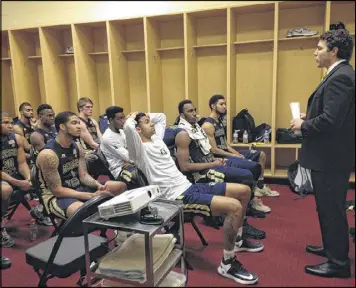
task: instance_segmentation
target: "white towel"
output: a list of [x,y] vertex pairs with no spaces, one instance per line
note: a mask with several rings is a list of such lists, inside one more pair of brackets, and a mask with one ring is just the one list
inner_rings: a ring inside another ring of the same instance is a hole
[[[100,262],[98,272],[114,277],[142,282],[146,281],[145,253],[144,234],[134,234],[124,242],[120,249],[115,249],[103,257]],[[152,240],[153,269],[155,273],[172,251],[176,240],[172,234],[164,234],[160,235],[155,235]]]
[[178,127],[186,130],[189,135],[190,138],[194,140],[198,140],[201,148],[202,152],[206,155],[210,153],[211,146],[209,142],[209,140],[204,130],[197,124],[194,125],[194,126],[181,117],[180,118]]

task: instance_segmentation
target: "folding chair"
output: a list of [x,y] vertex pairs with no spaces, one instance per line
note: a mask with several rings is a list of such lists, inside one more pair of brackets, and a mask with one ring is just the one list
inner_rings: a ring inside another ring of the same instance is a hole
[[[38,287],[45,287],[48,280],[55,277],[62,278],[66,278],[79,271],[80,271],[80,278],[77,284],[83,288],[83,279],[86,273],[85,267],[85,258],[84,239],[82,225],[83,220],[96,213],[99,205],[113,197],[106,195],[101,195],[91,199],[86,202],[68,219],[60,230],[59,234],[37,245],[26,250],[26,263],[32,266],[40,278]],[[103,256],[109,251],[107,244],[107,239],[93,234],[88,234],[90,261],[96,261]],[[93,229],[88,232],[92,232],[97,229]],[[41,274],[40,270],[44,271]]]
[[[38,168],[34,164],[30,172],[31,180],[34,190],[35,193],[39,200],[40,204],[42,204],[43,208],[43,213],[45,217],[49,217],[53,225],[54,229],[54,230],[50,237],[52,237],[58,234],[60,229],[64,224],[67,219],[63,217],[63,218],[49,212],[46,207],[44,203],[44,201],[42,197],[42,190],[39,182],[37,172],[38,174]],[[57,220],[59,220],[59,224],[58,225]]]

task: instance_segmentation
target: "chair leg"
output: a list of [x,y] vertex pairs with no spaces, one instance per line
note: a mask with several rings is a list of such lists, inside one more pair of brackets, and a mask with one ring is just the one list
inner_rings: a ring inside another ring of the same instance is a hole
[[56,226],[55,229],[52,233],[50,237],[51,238],[59,234],[59,230]]
[[14,214],[20,203],[16,204],[13,208],[12,206],[11,211],[7,216],[7,220],[11,220],[11,219]]
[[22,203],[25,208],[29,211],[32,209],[30,205],[26,199],[23,199],[21,203]]
[[41,278],[40,276],[40,280],[38,286],[39,287],[47,287],[47,283],[48,279],[46,278],[44,274],[42,274]]
[[208,244],[204,237],[197,226],[193,219],[190,221],[194,229],[199,237],[201,241],[204,246],[208,246]]
[[184,259],[187,271],[188,270],[194,270],[190,263],[189,262],[185,257]]

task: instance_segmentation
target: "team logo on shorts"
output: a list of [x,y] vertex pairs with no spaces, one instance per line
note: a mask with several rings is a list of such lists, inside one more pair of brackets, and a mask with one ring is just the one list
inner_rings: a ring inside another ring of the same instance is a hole
[[168,154],[166,150],[163,148],[160,150],[161,155],[167,155]]

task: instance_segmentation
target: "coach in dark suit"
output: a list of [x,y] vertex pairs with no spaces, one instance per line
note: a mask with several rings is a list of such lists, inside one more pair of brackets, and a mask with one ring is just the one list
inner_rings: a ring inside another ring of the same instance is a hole
[[323,247],[307,246],[305,251],[328,258],[327,262],[317,265],[309,265],[305,267],[306,273],[324,277],[340,277],[345,278],[350,277],[350,262],[348,256],[349,250],[348,227],[345,206],[350,174],[354,170],[355,159],[355,71],[349,63],[353,49],[353,40],[341,22],[335,25],[331,25],[331,30],[323,33],[320,38],[314,55],[319,68],[327,68],[327,74],[308,100],[307,114],[302,114],[300,119],[290,121],[292,130],[301,130],[303,139],[300,157],[300,163],[303,168],[310,169],[313,188],[315,195],[318,214],[322,237]]

